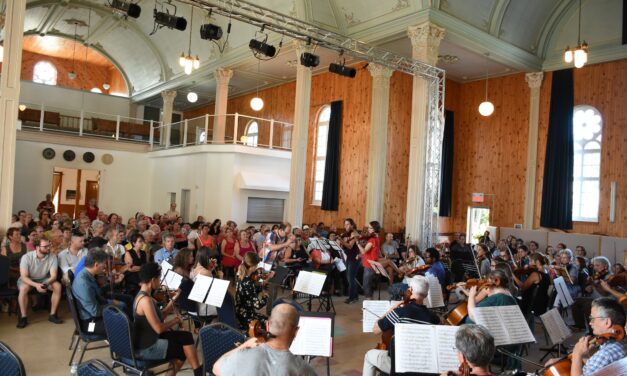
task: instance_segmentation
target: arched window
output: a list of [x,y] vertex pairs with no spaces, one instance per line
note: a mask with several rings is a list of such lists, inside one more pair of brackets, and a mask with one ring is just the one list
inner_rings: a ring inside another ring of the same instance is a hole
[[600,174],[602,131],[602,117],[598,110],[591,106],[584,105],[575,107],[573,121],[574,149],[573,211],[572,216],[574,221],[589,221],[594,222],[598,221],[598,214],[600,190]]
[[246,138],[245,144],[249,146],[251,146],[256,147],[258,143],[258,137],[259,133],[258,128],[258,123],[254,120],[253,120],[247,125],[245,134]]
[[320,205],[322,200],[322,194],[324,182],[325,167],[327,150],[327,143],[330,117],[331,113],[331,107],[327,105],[320,110],[317,121],[316,133],[315,156],[314,188],[313,193],[313,204]]
[[57,71],[55,67],[49,62],[45,61],[40,61],[34,66],[33,77],[33,82],[40,83],[48,85],[56,85],[57,79]]

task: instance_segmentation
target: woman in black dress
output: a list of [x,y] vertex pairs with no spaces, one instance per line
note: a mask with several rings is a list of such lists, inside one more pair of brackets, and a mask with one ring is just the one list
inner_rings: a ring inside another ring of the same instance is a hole
[[244,255],[243,261],[238,268],[236,287],[236,296],[235,301],[237,318],[243,327],[247,328],[249,323],[253,320],[258,320],[263,321],[268,320],[266,316],[256,312],[267,304],[268,297],[267,293],[263,291],[261,284],[253,280],[252,276],[257,270],[257,266],[260,260],[258,255],[254,252],[250,252]]
[[522,294],[522,301],[521,308],[523,312],[530,320],[532,316],[538,316],[544,314],[547,310],[549,298],[548,294],[548,290],[550,283],[550,279],[548,274],[545,269],[547,262],[546,258],[538,253],[530,255],[530,265],[531,271],[527,279],[523,282],[513,273],[513,278],[517,286],[519,287]]
[[126,289],[129,294],[134,295],[139,289],[139,285],[140,281],[139,276],[140,267],[147,262],[146,252],[143,249],[145,245],[145,241],[144,236],[138,233],[131,234],[130,240],[132,248],[126,252],[124,259],[127,268],[125,272]]

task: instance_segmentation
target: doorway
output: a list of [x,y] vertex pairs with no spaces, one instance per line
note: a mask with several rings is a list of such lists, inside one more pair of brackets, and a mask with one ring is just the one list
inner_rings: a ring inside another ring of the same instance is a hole
[[180,215],[183,219],[185,223],[189,221],[190,201],[190,197],[191,191],[188,189],[184,189],[181,192],[181,196]]
[[467,241],[472,244],[476,244],[479,242],[479,238],[483,235],[489,225],[489,221],[490,209],[483,207],[468,207],[467,234]]
[[58,212],[65,213],[73,218],[77,218],[81,210],[84,210],[86,204],[93,198],[98,202],[99,194],[99,182],[100,172],[97,170],[89,170],[58,167],[54,167],[53,173],[52,192],[53,200]]

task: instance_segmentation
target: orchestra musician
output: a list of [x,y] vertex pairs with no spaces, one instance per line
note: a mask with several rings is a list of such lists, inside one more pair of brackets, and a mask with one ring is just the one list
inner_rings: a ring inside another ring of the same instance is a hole
[[255,279],[252,275],[258,272],[258,265],[260,261],[259,256],[254,252],[249,252],[244,256],[243,261],[240,265],[237,272],[236,293],[235,301],[236,315],[241,325],[246,328],[252,320],[260,320],[263,324],[267,320],[266,316],[257,312],[260,309],[266,305],[268,301],[268,295],[266,291],[263,291],[261,283]]
[[[429,288],[429,282],[427,278],[423,276],[415,276],[409,279],[408,287],[411,291],[411,296],[408,303],[401,302],[386,312],[386,314],[374,324],[373,331],[375,335],[380,335],[384,332],[390,331],[394,333],[394,324],[399,323],[430,324],[436,325],[440,323],[438,316],[427,308],[423,303],[428,294]],[[365,354],[363,368],[363,376],[370,376],[374,375],[376,369],[389,374],[391,370],[391,359],[387,350],[372,349]]]
[[624,290],[624,285],[621,287],[623,290],[622,292],[617,290],[617,289],[612,288],[607,281],[603,280],[600,283],[601,287],[610,294],[617,299],[618,299],[619,303],[624,307],[627,308],[627,295]]
[[579,285],[577,284],[578,280],[578,276],[579,272],[577,266],[573,262],[573,255],[571,249],[564,249],[559,252],[557,260],[557,266],[551,268],[561,268],[565,270],[569,275],[571,279],[572,283],[566,280],[566,284],[569,292],[572,298],[574,299],[578,296],[580,292]]
[[494,355],[496,349],[493,336],[482,326],[471,324],[465,324],[460,327],[456,333],[455,338],[455,348],[457,351],[457,357],[461,364],[459,371],[450,371],[440,376],[454,376],[466,374],[480,376],[490,376],[494,375],[489,371],[489,365]]
[[533,312],[532,317],[546,313],[549,298],[548,294],[548,290],[550,283],[549,275],[545,272],[546,258],[542,255],[538,253],[530,255],[530,273],[524,283],[513,273],[513,279],[521,291],[522,295],[522,304],[521,308],[524,314],[528,315]]
[[375,275],[375,271],[372,265],[367,261],[377,261],[380,250],[380,246],[378,234],[381,228],[381,227],[378,221],[373,221],[368,224],[366,239],[367,237],[367,242],[364,246],[359,242],[356,243],[360,251],[362,258],[362,265],[364,269],[362,285],[364,292],[364,294],[367,299],[372,298],[373,291],[372,288],[372,281]]
[[476,308],[496,306],[502,306],[517,305],[516,299],[511,294],[509,290],[509,278],[505,272],[501,270],[494,270],[488,273],[488,279],[487,288],[479,290],[477,286],[472,286],[468,292],[468,316],[465,322],[468,323],[474,323],[475,318],[474,313]]
[[487,245],[479,243],[476,248],[477,259],[477,263],[479,267],[479,271],[481,276],[487,276],[490,271],[490,253]]
[[359,293],[359,288],[357,280],[357,275],[360,268],[360,260],[361,256],[359,248],[357,244],[358,236],[356,229],[356,224],[352,218],[346,218],[344,221],[344,227],[345,231],[341,236],[340,242],[347,257],[347,274],[349,295],[345,302],[347,304],[351,304],[358,301]]
[[606,257],[602,256],[598,256],[593,258],[592,265],[593,263],[593,276],[591,279],[591,295],[593,299],[599,298],[608,294],[600,285],[599,282],[603,280],[607,281],[612,274],[610,267],[610,262]]

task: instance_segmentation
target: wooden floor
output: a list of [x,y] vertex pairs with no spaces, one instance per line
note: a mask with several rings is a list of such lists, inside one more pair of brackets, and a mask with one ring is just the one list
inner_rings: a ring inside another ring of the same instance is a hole
[[[61,325],[55,325],[47,321],[47,312],[30,313],[29,324],[25,329],[17,329],[15,315],[9,317],[7,313],[0,313],[0,340],[6,343],[20,356],[24,363],[28,376],[64,376],[69,374],[68,364],[71,353],[68,348],[73,325],[64,300],[61,304],[60,317],[66,321]],[[361,308],[361,302],[349,305],[344,304],[344,298],[336,297],[334,302],[337,313],[335,330],[334,351],[334,356],[331,360],[331,375],[360,375],[362,370],[363,358],[366,351],[374,347],[380,339],[371,333],[362,333],[361,322],[362,313]],[[529,354],[525,357],[532,361],[537,361],[544,354],[539,352],[538,347],[545,347],[545,340],[539,326],[535,333],[538,343],[530,347]],[[109,350],[105,349],[86,352],[85,359],[98,358],[110,364]],[[325,360],[319,358],[311,361],[319,375],[326,374]],[[528,366],[523,367],[528,372],[534,371],[536,367]],[[192,375],[191,369],[178,374],[185,375]],[[580,335],[574,335],[569,342],[573,342]],[[382,292],[381,299],[386,299],[388,295]]]

